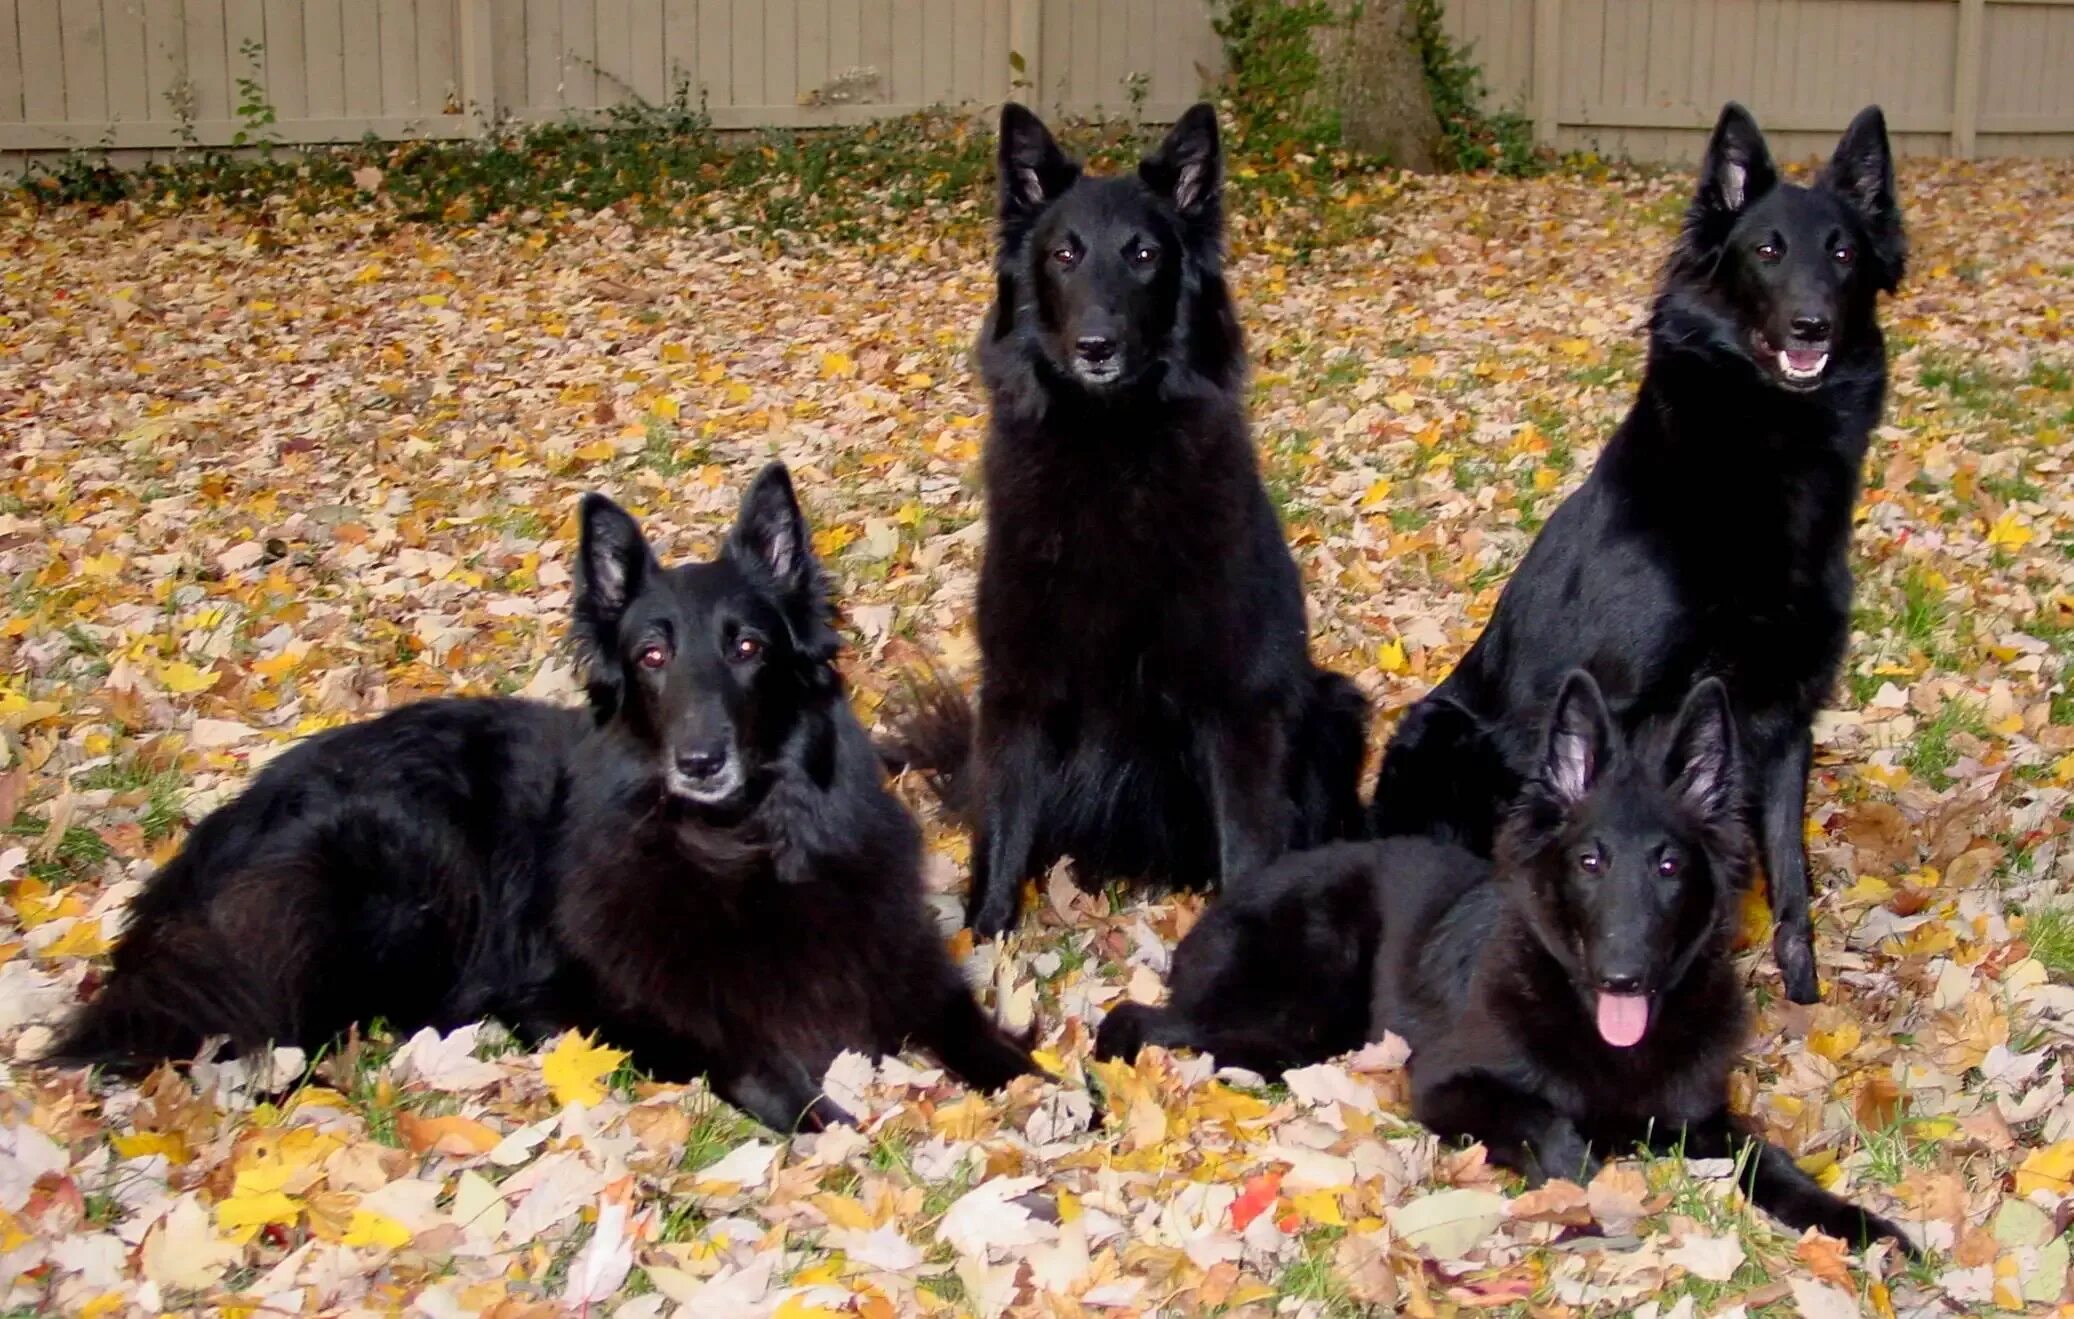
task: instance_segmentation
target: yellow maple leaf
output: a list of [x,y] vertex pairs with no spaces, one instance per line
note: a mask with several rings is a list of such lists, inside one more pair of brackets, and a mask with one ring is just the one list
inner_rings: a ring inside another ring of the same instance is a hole
[[1377,659],[1380,666],[1387,673],[1395,674],[1404,672],[1407,667],[1407,660],[1405,646],[1402,638],[1394,638],[1379,645],[1377,649]]
[[1400,391],[1385,396],[1384,402],[1396,412],[1410,412],[1416,405],[1416,399],[1410,392]]
[[573,1103],[593,1107],[607,1095],[601,1079],[614,1071],[628,1055],[623,1051],[594,1044],[586,1033],[568,1032],[561,1036],[542,1064],[543,1076],[557,1104],[566,1106]]
[[820,363],[820,370],[823,378],[850,378],[856,375],[858,369],[856,363],[848,354],[840,352],[829,352],[822,355]]
[[1388,478],[1378,478],[1365,490],[1361,500],[1361,508],[1375,508],[1387,500],[1393,490],[1393,482]]
[[651,410],[654,416],[667,420],[676,420],[680,415],[680,405],[674,396],[664,395],[655,399]]
[[177,1132],[141,1131],[114,1136],[109,1143],[121,1159],[134,1159],[163,1154],[171,1164],[185,1164],[191,1157],[184,1138]]
[[68,930],[41,951],[41,956],[51,959],[101,956],[109,950],[110,943],[102,934],[100,921],[90,919],[82,919],[74,922]]
[[302,1208],[297,1200],[281,1191],[275,1190],[255,1193],[237,1192],[215,1205],[218,1226],[228,1232],[249,1234],[269,1225],[291,1225],[297,1220]]
[[1314,1190],[1289,1194],[1287,1198],[1292,1207],[1307,1220],[1320,1225],[1344,1227],[1346,1223],[1336,1192],[1328,1190]]
[[774,1313],[774,1319],[843,1319],[848,1312],[806,1302],[803,1294],[795,1294],[783,1302]]
[[1854,1021],[1845,1017],[1834,1029],[1811,1031],[1807,1038],[1807,1048],[1834,1063],[1839,1063],[1862,1042],[1862,1028]]
[[825,1192],[809,1198],[808,1202],[823,1213],[832,1227],[868,1231],[876,1225],[869,1211],[854,1197],[831,1192]]
[[841,524],[832,524],[821,528],[812,534],[812,543],[815,554],[822,558],[830,557],[855,540],[858,533],[854,527]]
[[1991,546],[2013,550],[2021,548],[2033,539],[2032,531],[2016,519],[2015,513],[2006,513],[1990,527],[1987,538]]
[[607,460],[616,455],[617,451],[614,445],[608,440],[601,439],[578,447],[572,452],[574,457],[585,462],[594,462]]
[[2033,1152],[2024,1159],[2015,1174],[2015,1192],[2018,1197],[2027,1197],[2040,1190],[2063,1196],[2074,1190],[2074,1138],[2056,1142]]
[[103,579],[112,578],[119,574],[123,562],[120,556],[112,552],[85,557],[80,564],[81,574],[86,577]]
[[173,661],[161,666],[158,676],[159,684],[173,694],[185,695],[197,693],[214,687],[222,676],[214,670],[205,670],[184,661]]
[[349,1247],[377,1247],[390,1250],[400,1249],[412,1241],[412,1233],[399,1222],[378,1212],[355,1207],[346,1231],[341,1239],[342,1244]]

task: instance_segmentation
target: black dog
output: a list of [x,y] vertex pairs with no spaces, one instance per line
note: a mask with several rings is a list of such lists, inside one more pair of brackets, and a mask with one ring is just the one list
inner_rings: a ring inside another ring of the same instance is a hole
[[1190,109],[1132,177],[1086,178],[1033,114],[1013,103],[1001,115],[998,287],[978,352],[993,411],[984,461],[988,532],[979,586],[978,627],[983,672],[976,738],[961,697],[939,690],[934,736],[907,729],[908,748],[936,748],[920,767],[954,775],[968,752],[977,760],[969,794],[978,820],[968,921],[982,936],[1000,933],[1015,921],[1023,880],[1069,854],[1085,887],[1114,876],[1231,882],[1291,848],[1358,833],[1367,705],[1351,682],[1311,665],[1300,578],[1259,475],[1241,399],[1244,348],[1221,270],[1221,159],[1214,113],[1204,104]]
[[1903,273],[1904,245],[1885,124],[1877,107],[1860,113],[1812,188],[1780,182],[1756,124],[1739,105],[1724,108],[1650,322],[1649,355],[1639,398],[1584,484],[1555,512],[1509,583],[1486,630],[1446,681],[1405,716],[1389,746],[1371,809],[1374,836],[1429,835],[1489,854],[1499,807],[1514,796],[1536,753],[1532,738],[1565,672],[1583,666],[1599,680],[1624,724],[1671,711],[1699,676],[1726,682],[1751,768],[1748,803],[1762,838],[1764,870],[1777,923],[1774,949],[1790,999],[1811,1003],[1817,996],[1803,831],[1813,718],[1832,689],[1849,635],[1851,517],[1869,434],[1882,412],[1886,353],[1875,315],[1878,293],[1895,289]]
[[1189,1045],[1267,1074],[1336,1054],[1391,1029],[1409,1042],[1414,1117],[1442,1134],[1482,1140],[1493,1158],[1538,1182],[1554,1175],[1588,1181],[1603,1157],[1639,1145],[1706,1158],[1752,1153],[1743,1171],[1752,1200],[1785,1223],[1864,1243],[1884,1236],[1909,1245],[1899,1228],[1824,1191],[1785,1152],[1746,1131],[1726,1109],[1729,1074],[1747,1030],[1747,1008],[1730,953],[1739,878],[1751,839],[1743,821],[1734,717],[1722,683],[1703,680],[1673,719],[1652,721],[1633,744],[1621,735],[1593,679],[1578,670],[1563,683],[1537,765],[1500,829],[1495,866],[1456,846],[1407,837],[1290,855],[1217,903],[1176,950],[1170,1007],[1119,1006],[1100,1026],[1097,1054],[1130,1057],[1142,1044]]
[[272,1042],[316,1045],[377,1016],[404,1030],[497,1015],[529,1039],[575,1025],[632,1047],[638,1064],[668,1077],[708,1074],[717,1092],[775,1128],[845,1119],[818,1091],[828,1061],[845,1048],[883,1054],[913,1038],[974,1084],[992,1088],[1034,1068],[1026,1052],[985,1017],[938,939],[921,901],[918,828],[888,791],[835,671],[829,598],[785,470],[774,463],[757,478],[719,559],[665,570],[628,514],[600,495],[585,497],[574,623],[589,675],[590,714],[512,700],[433,700],[311,739],[270,765],[243,796],[200,822],[185,849],[140,893],[106,988],[64,1029],[50,1061],[132,1064],[185,1056],[217,1034],[246,1050]]

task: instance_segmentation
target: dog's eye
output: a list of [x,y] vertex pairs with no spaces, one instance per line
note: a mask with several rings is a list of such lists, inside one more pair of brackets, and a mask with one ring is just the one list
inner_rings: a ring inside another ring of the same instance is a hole
[[1657,864],[1657,873],[1664,878],[1672,878],[1678,875],[1682,870],[1682,860],[1674,854],[1667,853],[1660,858]]
[[1078,254],[1076,250],[1070,246],[1061,246],[1053,250],[1050,254],[1052,261],[1060,267],[1069,269],[1077,262]]
[[1854,250],[1847,245],[1839,245],[1833,252],[1833,258],[1839,265],[1849,265],[1854,260],[1855,254]]
[[1160,254],[1158,249],[1148,244],[1136,244],[1130,251],[1129,260],[1134,264],[1140,266],[1150,265],[1157,260]]
[[660,643],[651,643],[640,651],[636,659],[640,666],[647,669],[660,669],[668,663],[670,656],[667,647]]
[[1782,254],[1781,246],[1773,242],[1766,242],[1757,246],[1755,250],[1756,254],[1760,259],[1769,262],[1778,260]]
[[747,662],[757,658],[764,652],[764,642],[759,638],[748,635],[741,635],[734,640],[729,649],[729,657],[736,662]]
[[1602,860],[1599,854],[1594,850],[1587,850],[1578,854],[1577,861],[1578,867],[1587,874],[1598,874],[1602,868]]

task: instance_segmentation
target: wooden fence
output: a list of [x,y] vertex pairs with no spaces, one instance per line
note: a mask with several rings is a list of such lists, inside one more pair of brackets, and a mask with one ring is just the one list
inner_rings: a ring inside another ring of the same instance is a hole
[[[108,149],[124,164],[185,144],[224,146],[254,132],[262,105],[276,117],[263,131],[282,143],[476,135],[498,117],[550,118],[687,92],[724,128],[827,126],[942,104],[987,105],[1015,95],[1054,112],[1132,114],[1163,121],[1197,96],[1222,59],[1205,0],[0,0],[0,167],[19,166],[31,153]],[[1788,155],[1819,151],[1861,104],[1882,102],[1904,151],[2074,155],[2074,0],[1448,0],[1448,25],[1483,65],[1494,105],[1529,113],[1543,142],[1647,159],[1689,160],[1723,99],[1745,100]]]

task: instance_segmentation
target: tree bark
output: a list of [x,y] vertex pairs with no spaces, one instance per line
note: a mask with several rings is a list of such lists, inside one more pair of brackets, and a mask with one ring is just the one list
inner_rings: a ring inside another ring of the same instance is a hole
[[1313,29],[1325,95],[1340,114],[1343,144],[1354,150],[1384,158],[1394,165],[1422,173],[1436,170],[1442,133],[1427,86],[1417,40],[1411,0],[1330,0],[1338,19]]

